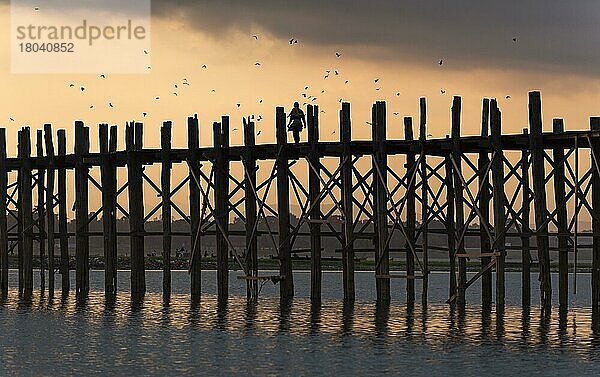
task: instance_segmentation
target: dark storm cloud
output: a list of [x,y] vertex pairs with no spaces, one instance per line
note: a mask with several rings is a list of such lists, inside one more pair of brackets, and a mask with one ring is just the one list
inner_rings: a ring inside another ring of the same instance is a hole
[[[260,26],[283,38],[296,38],[305,43],[328,45],[360,46],[365,45],[382,48],[382,58],[399,58],[428,63],[443,57],[451,64],[467,68],[493,66],[511,69],[544,67],[600,76],[600,1],[594,0],[561,1],[555,0],[467,0],[463,1],[435,0],[384,0],[362,1],[332,0],[264,0],[258,1],[236,0],[187,1],[153,0],[153,16],[184,18],[190,27],[219,36],[234,29],[249,33],[253,25]],[[511,41],[514,36],[518,42]]]

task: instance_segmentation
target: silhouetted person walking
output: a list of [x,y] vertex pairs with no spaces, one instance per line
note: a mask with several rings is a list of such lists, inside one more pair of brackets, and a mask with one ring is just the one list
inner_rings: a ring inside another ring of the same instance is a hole
[[294,140],[297,145],[300,141],[300,133],[305,126],[306,128],[306,121],[304,112],[300,108],[298,102],[294,102],[294,107],[291,111],[289,115],[290,120],[288,126],[288,131],[294,132],[293,133]]

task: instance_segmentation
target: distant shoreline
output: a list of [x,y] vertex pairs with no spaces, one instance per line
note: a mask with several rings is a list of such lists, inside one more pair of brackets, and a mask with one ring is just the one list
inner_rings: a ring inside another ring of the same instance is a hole
[[[322,258],[322,271],[342,271],[342,264],[340,259]],[[162,257],[145,257],[145,270],[163,270]],[[190,261],[186,258],[171,258],[171,271],[187,271]],[[355,271],[371,272],[375,270],[375,262],[371,260],[355,260]],[[293,269],[299,271],[311,271],[310,260],[306,258],[293,259]],[[449,272],[449,263],[445,261],[435,260],[428,263],[430,271]],[[278,264],[276,259],[265,259],[258,260],[259,270],[278,270]],[[89,265],[91,270],[104,270],[104,257],[90,257]],[[130,257],[119,256],[117,263],[117,270],[130,270]],[[216,258],[202,258],[202,270],[216,270]],[[510,272],[522,272],[521,262],[505,262],[505,271]],[[390,271],[405,271],[405,261],[390,260]],[[481,265],[480,261],[467,261],[467,269],[470,273],[480,271]],[[577,265],[577,272],[590,273],[592,267],[590,263],[582,262]],[[18,269],[18,258],[12,255],[9,259],[9,269]],[[234,260],[229,260],[229,268],[233,271],[242,271]],[[33,268],[40,269],[39,257],[33,257]],[[551,272],[559,272],[558,263],[551,263]],[[75,270],[75,258],[70,256],[70,270]],[[531,263],[531,272],[540,272],[536,263]],[[55,262],[55,268],[59,269],[60,263],[58,257]],[[573,264],[569,263],[569,272],[573,272]],[[415,269],[419,274],[419,266],[415,265]]]

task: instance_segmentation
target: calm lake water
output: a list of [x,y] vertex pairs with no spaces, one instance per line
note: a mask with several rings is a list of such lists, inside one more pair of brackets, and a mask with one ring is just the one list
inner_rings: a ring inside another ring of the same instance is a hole
[[[231,272],[230,283],[231,299],[220,306],[214,296],[216,275],[214,271],[205,272],[203,278],[204,295],[199,305],[191,305],[188,294],[189,277],[186,272],[173,272],[173,294],[167,303],[161,293],[161,271],[147,272],[148,292],[142,302],[132,302],[128,294],[129,272],[119,272],[120,292],[115,302],[106,302],[103,293],[103,271],[91,271],[92,292],[87,303],[77,305],[73,297],[63,302],[59,296],[51,300],[38,294],[29,302],[19,301],[16,290],[0,301],[0,374],[7,375],[300,375],[538,375],[600,375],[600,333],[592,332],[590,302],[590,275],[578,275],[578,294],[570,296],[572,309],[563,317],[554,309],[550,317],[542,316],[536,302],[528,312],[520,308],[520,273],[507,274],[507,307],[503,315],[482,311],[479,305],[479,285],[469,288],[467,300],[472,303],[463,310],[451,309],[443,303],[447,296],[447,274],[435,272],[430,280],[430,304],[424,309],[420,304],[410,308],[405,304],[404,281],[393,280],[393,303],[383,306],[375,305],[374,273],[368,272],[356,274],[357,300],[353,305],[343,305],[341,272],[325,272],[323,277],[324,303],[313,307],[308,299],[310,276],[308,272],[295,273],[296,297],[291,304],[281,304],[278,298],[278,287],[268,283],[264,286],[258,304],[246,303],[245,283],[235,279],[236,273]],[[537,301],[537,276],[532,274],[532,295]],[[11,276],[12,287],[16,285],[16,271]]]

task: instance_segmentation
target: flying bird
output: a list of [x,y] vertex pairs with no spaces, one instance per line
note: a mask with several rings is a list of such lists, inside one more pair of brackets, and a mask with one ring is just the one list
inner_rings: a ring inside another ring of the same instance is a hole
[[75,86],[75,85],[71,83],[69,86],[70,88],[71,86],[71,88]]
[[148,115],[146,114],[148,113],[144,112],[142,113],[143,117],[146,117]]
[[512,97],[509,95],[508,95],[504,98],[509,99]]
[[334,73],[336,76],[340,74],[339,73],[336,69],[334,72]]
[[512,40],[513,42],[517,42],[517,37],[513,37]]
[[257,35],[253,35],[252,37],[256,40],[258,40],[259,39]]
[[82,86],[80,89],[82,92],[85,91],[85,87]]
[[443,65],[444,62],[442,58],[439,62],[440,67],[442,65]]
[[445,94],[447,92],[444,90],[440,90],[441,94]]
[[177,92],[173,92],[174,95],[177,96],[178,96],[178,93]]
[[242,106],[240,105],[242,104],[238,103],[236,104],[238,108]]
[[113,108],[114,107],[112,103],[110,101],[109,103],[109,107]]
[[376,78],[374,81],[374,83],[377,83],[379,80],[379,78]]
[[145,55],[148,55],[150,53],[146,50],[143,51]]
[[35,11],[39,11],[39,7],[35,7],[34,10]]
[[398,92],[397,91],[396,96],[400,96],[400,92]]
[[262,104],[263,102],[262,98],[259,102],[260,103]]
[[155,100],[159,100],[161,98],[159,97],[155,97]]
[[337,52],[335,54],[337,58],[340,58],[341,56],[341,54]]
[[257,137],[258,136],[261,134],[261,130],[260,129],[257,133]]
[[15,121],[12,117],[8,119],[10,119],[10,121],[15,122]]
[[103,79],[107,77],[103,74],[101,74],[100,77],[101,78]]
[[202,64],[202,69],[207,69],[207,65],[205,63],[203,66]]
[[400,114],[397,112],[392,113],[396,116],[397,116]]
[[90,105],[90,109],[93,109],[95,107],[92,105]]
[[349,82],[349,80],[347,80],[346,79],[345,84],[348,84]]
[[260,62],[256,62],[255,65],[255,66],[259,66],[262,64]]

